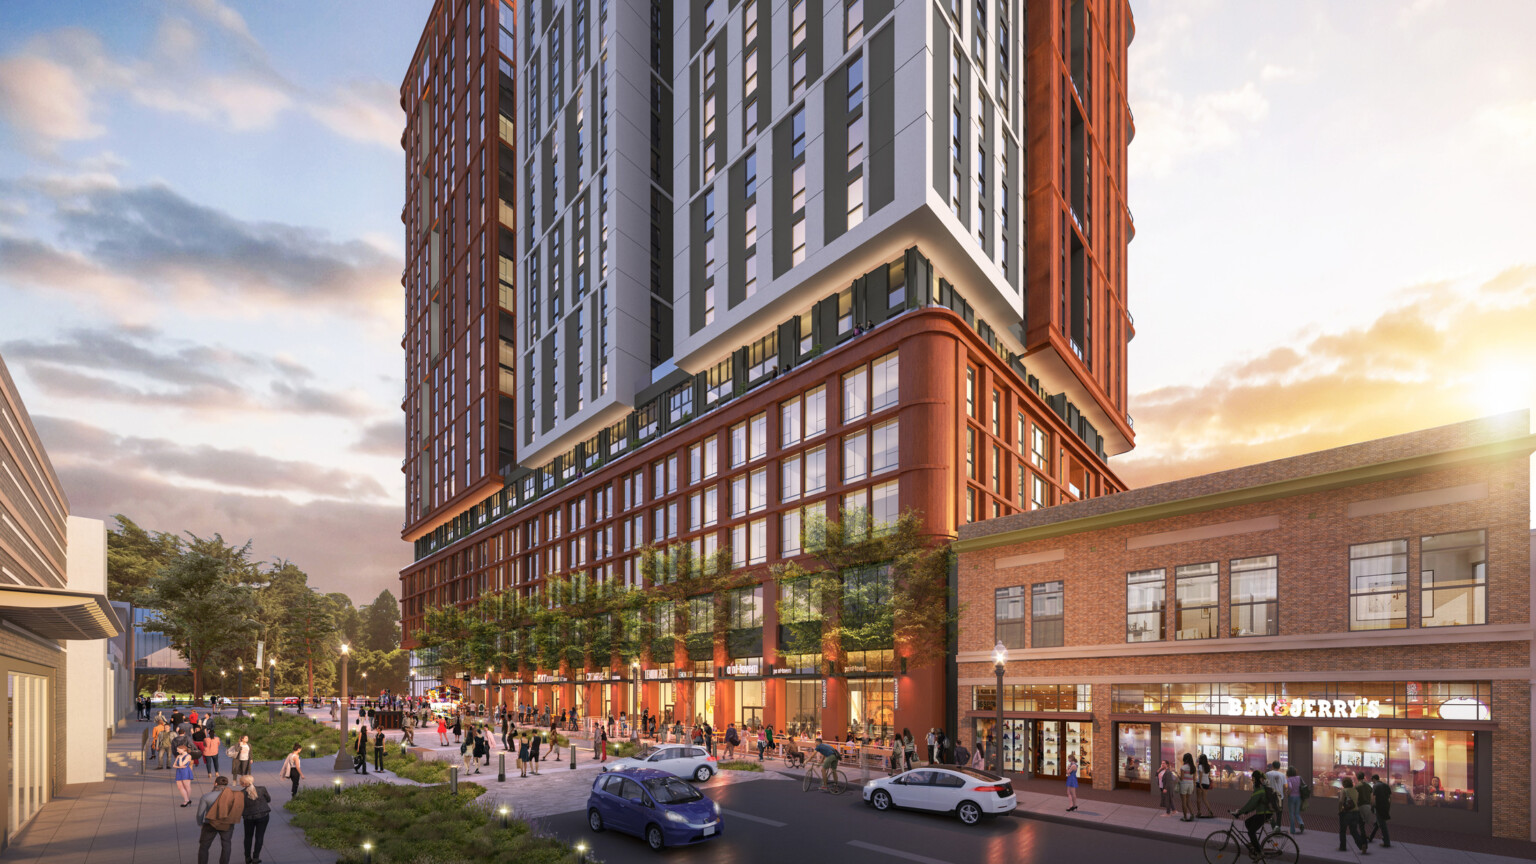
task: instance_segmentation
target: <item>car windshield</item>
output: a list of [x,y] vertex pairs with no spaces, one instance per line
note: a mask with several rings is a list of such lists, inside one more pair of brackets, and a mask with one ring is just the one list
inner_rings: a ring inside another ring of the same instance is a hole
[[646,779],[643,784],[659,804],[676,804],[692,802],[701,799],[702,795],[686,782],[674,777]]

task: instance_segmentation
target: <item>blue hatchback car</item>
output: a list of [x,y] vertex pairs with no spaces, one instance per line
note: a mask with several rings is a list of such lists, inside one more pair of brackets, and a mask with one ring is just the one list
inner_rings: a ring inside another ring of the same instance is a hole
[[654,851],[668,846],[696,844],[721,836],[723,829],[719,806],[682,779],[657,769],[629,769],[601,774],[594,782],[588,801],[588,823],[593,832],[611,829],[643,838]]

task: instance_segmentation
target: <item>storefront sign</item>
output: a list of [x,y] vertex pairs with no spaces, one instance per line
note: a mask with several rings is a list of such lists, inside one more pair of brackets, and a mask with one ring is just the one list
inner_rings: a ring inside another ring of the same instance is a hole
[[694,674],[690,671],[676,671],[676,677],[680,679],[692,678]]
[[469,684],[478,686],[487,684],[487,680],[482,678],[477,679],[471,679]]
[[623,680],[621,675],[614,674],[610,676],[610,681],[619,681]]
[[605,680],[606,676],[604,673],[594,672],[588,672],[585,676],[587,682],[599,682]]
[[1241,699],[1226,697],[1224,708],[1225,715],[1235,717],[1301,717],[1342,719],[1353,718],[1376,719],[1381,716],[1380,700],[1355,699],[1343,700],[1326,700],[1302,699],[1273,701],[1248,697]]
[[644,671],[644,673],[646,680],[659,680],[661,676],[662,670],[658,669],[649,669]]
[[785,675],[794,674],[795,670],[789,667],[774,667],[770,670],[772,675]]
[[756,664],[744,664],[740,665],[731,665],[726,667],[726,675],[733,676],[754,677],[759,675],[759,671],[760,667]]
[[892,710],[899,710],[900,686],[900,677],[895,677],[893,680],[893,691]]

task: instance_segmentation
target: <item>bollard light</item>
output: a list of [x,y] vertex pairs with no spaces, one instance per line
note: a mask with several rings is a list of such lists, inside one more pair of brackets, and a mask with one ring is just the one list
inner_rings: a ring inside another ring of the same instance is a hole
[[509,826],[509,821],[510,809],[504,805],[499,808],[500,819],[502,828],[505,829]]
[[341,778],[337,778],[333,780],[335,794],[339,796],[342,790],[343,782]]
[[585,864],[587,847],[584,842],[578,842],[575,847],[575,848],[578,853],[578,864]]
[[364,854],[364,864],[371,864],[372,860],[372,856],[373,844],[370,842],[363,842],[362,847]]
[[504,750],[499,756],[498,778],[498,782],[505,782],[506,778],[506,754]]
[[310,745],[312,759],[315,755],[316,749],[316,744],[312,743]]

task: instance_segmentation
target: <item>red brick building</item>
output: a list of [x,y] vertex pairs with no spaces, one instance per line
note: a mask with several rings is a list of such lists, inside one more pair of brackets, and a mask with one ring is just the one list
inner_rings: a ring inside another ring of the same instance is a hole
[[964,609],[958,649],[956,719],[964,742],[993,733],[997,709],[994,644],[1005,644],[1002,755],[1005,770],[1049,777],[1060,775],[1071,752],[1094,788],[1150,789],[1160,760],[1205,753],[1215,769],[1214,801],[1237,801],[1244,772],[1274,760],[1295,768],[1322,798],[1334,797],[1337,777],[1359,771],[1388,778],[1413,824],[1527,840],[1532,836],[1531,609],[1530,455],[1536,446],[1524,411],[1168,483],[959,528],[959,590]]

